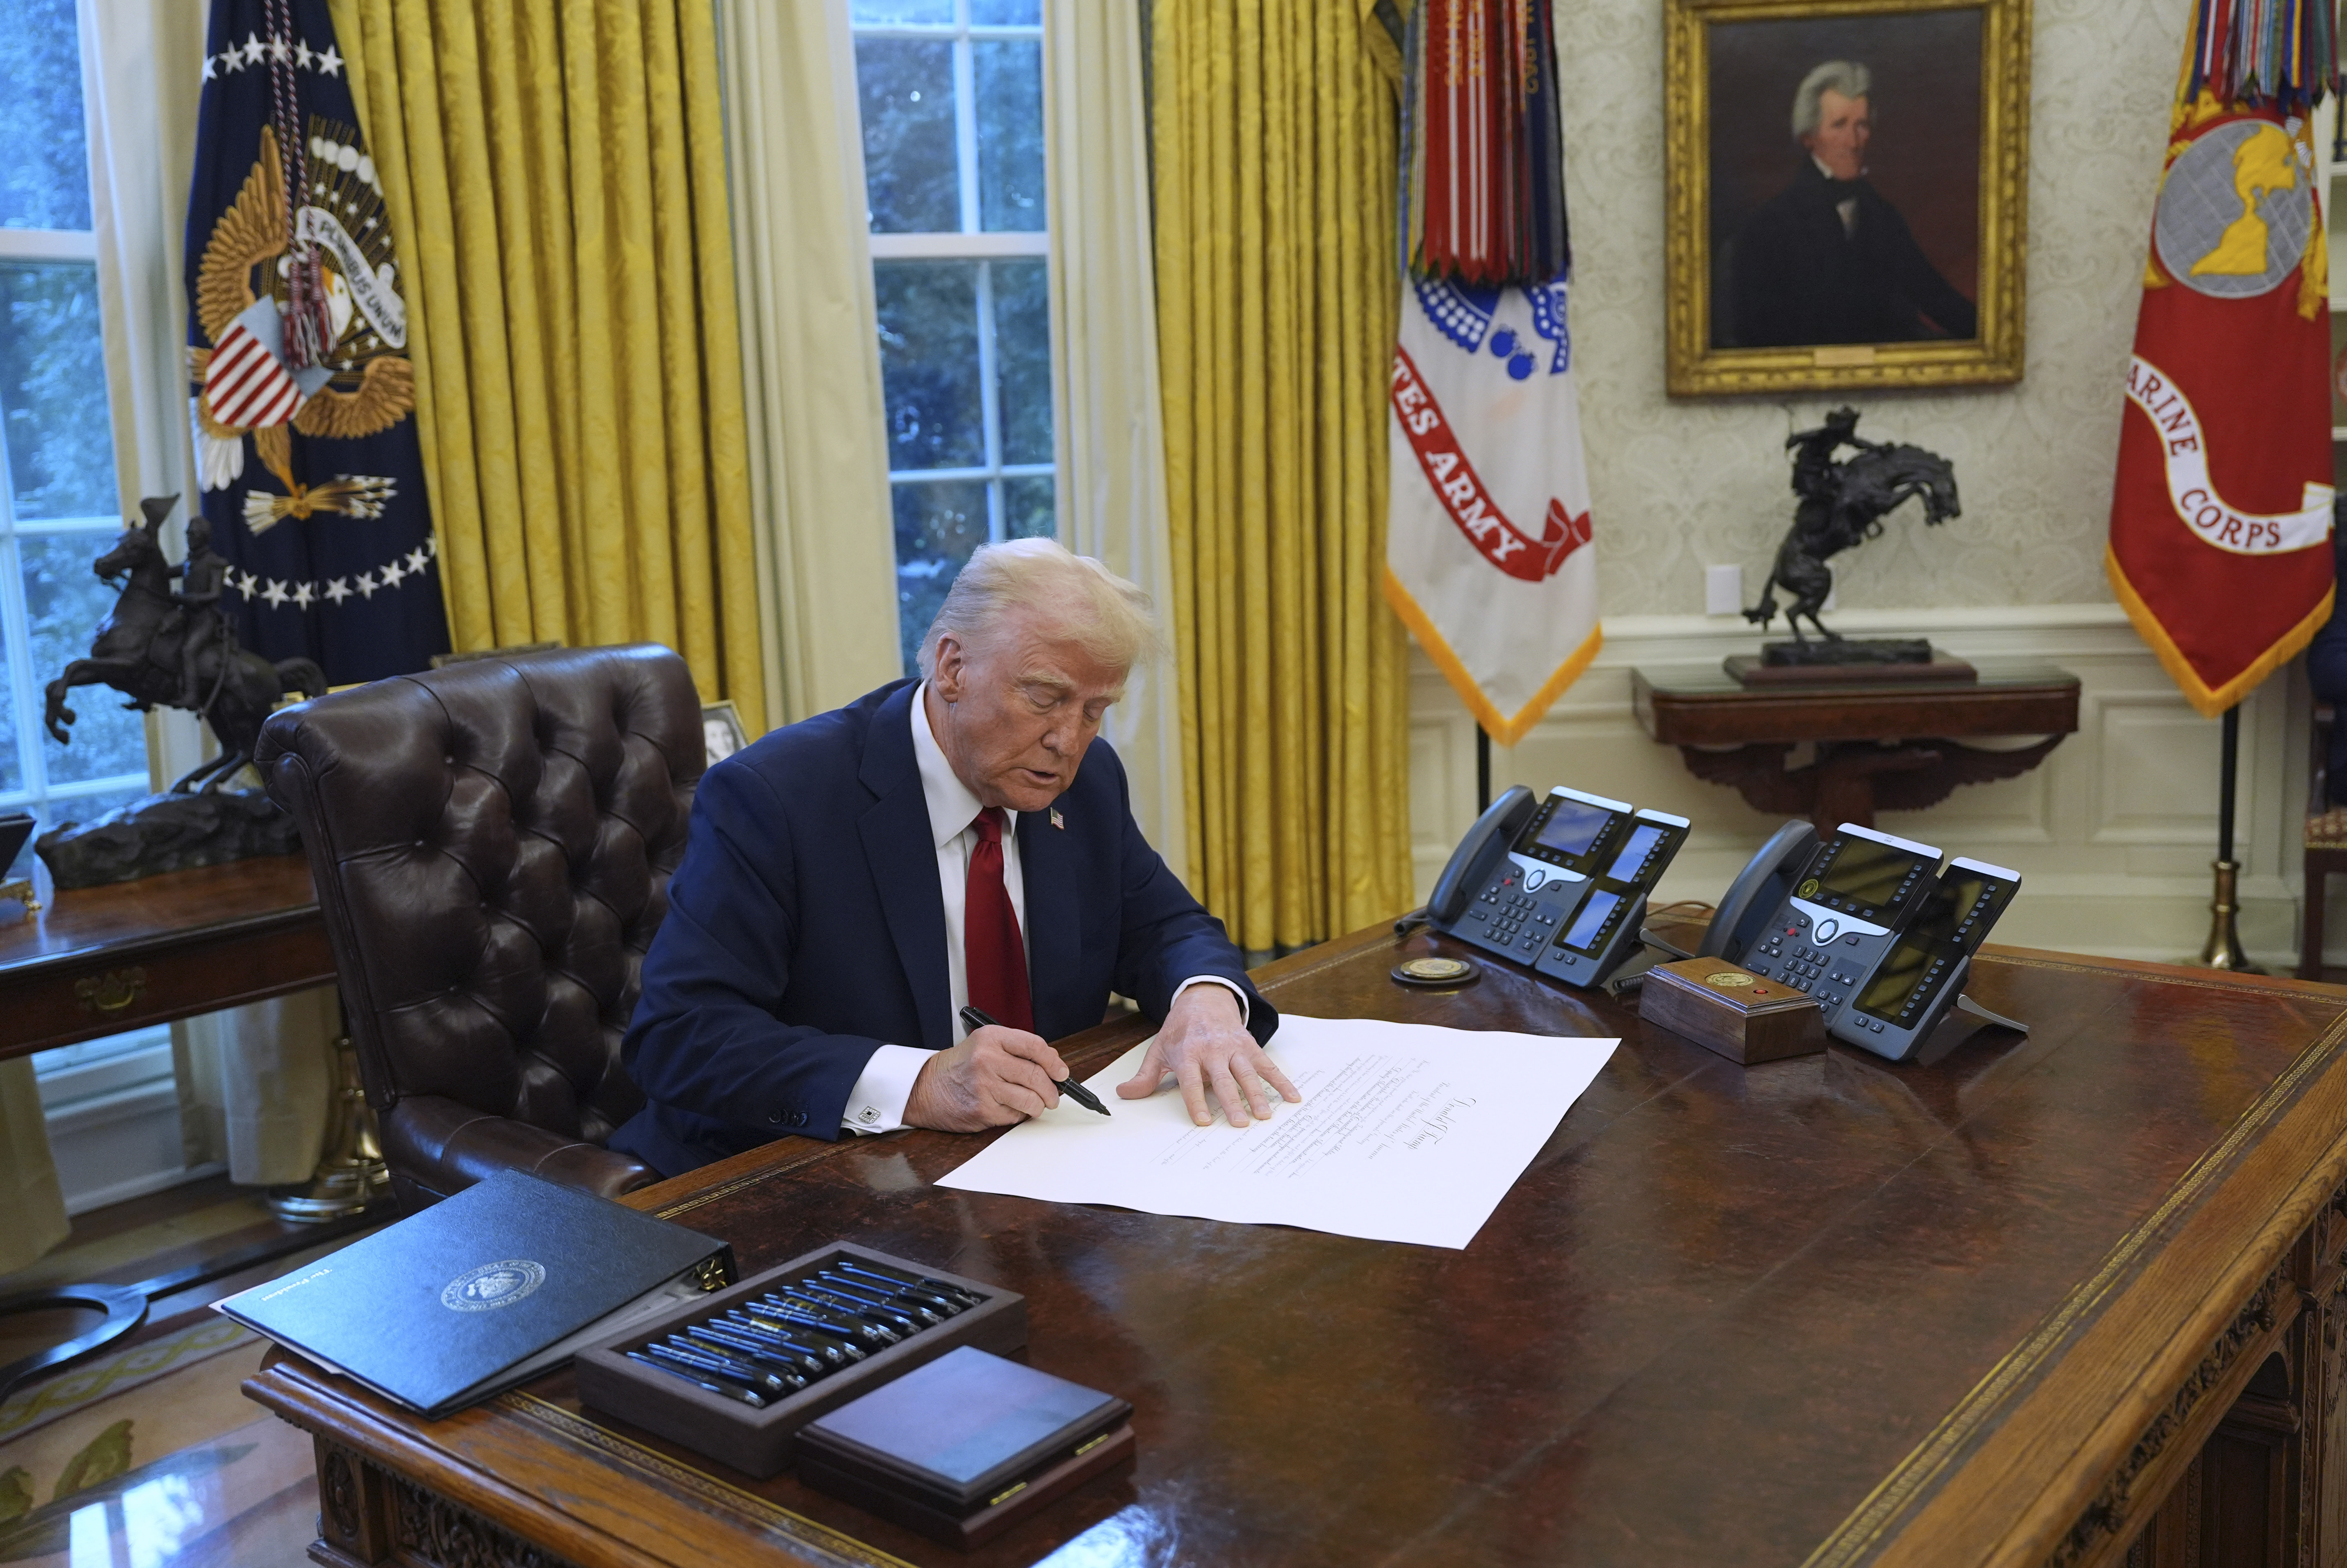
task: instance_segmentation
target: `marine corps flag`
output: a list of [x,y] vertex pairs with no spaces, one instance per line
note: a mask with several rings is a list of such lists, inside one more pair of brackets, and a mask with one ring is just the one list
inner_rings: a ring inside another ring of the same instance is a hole
[[2334,578],[2326,246],[2307,118],[2337,77],[2329,0],[2200,0],[2175,107],[2126,393],[2106,569],[2118,600],[2186,696],[2206,717],[2224,712],[2305,644],[2331,614]]
[[1553,49],[1548,0],[1418,0],[1400,51],[1405,128],[1401,177],[1403,301],[1389,385],[1389,507],[1385,591],[1389,601],[1492,739],[1512,746],[1594,657],[1600,645],[1590,507],[1566,311],[1569,269]]
[[244,645],[272,660],[306,655],[337,685],[420,670],[449,645],[415,426],[401,277],[378,174],[366,151],[324,0],[212,0],[186,248],[191,405],[203,513],[230,570],[221,603]]

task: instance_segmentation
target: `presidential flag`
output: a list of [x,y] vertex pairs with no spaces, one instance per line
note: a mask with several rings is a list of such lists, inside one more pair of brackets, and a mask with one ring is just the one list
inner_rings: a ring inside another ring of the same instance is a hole
[[1569,263],[1556,100],[1556,64],[1547,0],[1419,0],[1403,46],[1402,257],[1406,276],[1389,388],[1389,505],[1385,595],[1491,738],[1512,746],[1597,654],[1600,644],[1591,511],[1567,317]]
[[220,604],[243,644],[272,660],[308,656],[338,685],[420,670],[450,646],[416,431],[401,275],[378,170],[367,154],[325,0],[214,0],[210,19],[186,247],[190,389],[202,512],[231,573]]
[[2326,241],[2309,122],[2317,99],[2335,86],[2337,70],[2328,0],[2199,0],[2173,111],[2133,352],[2129,363],[2106,570],[2120,602],[2188,699],[2204,716],[2223,713],[2306,644],[2331,614],[2334,579]]

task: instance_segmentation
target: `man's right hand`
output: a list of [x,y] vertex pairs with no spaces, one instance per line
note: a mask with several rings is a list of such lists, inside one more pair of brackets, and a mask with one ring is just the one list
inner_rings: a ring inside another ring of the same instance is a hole
[[1022,1121],[1060,1103],[1056,1082],[1070,1076],[1063,1060],[1040,1036],[997,1024],[979,1029],[951,1048],[934,1054],[917,1073],[902,1116],[906,1125],[948,1131],[972,1132]]

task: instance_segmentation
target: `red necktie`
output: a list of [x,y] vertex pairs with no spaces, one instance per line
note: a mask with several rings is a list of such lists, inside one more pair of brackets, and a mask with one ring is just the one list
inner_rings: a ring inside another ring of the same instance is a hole
[[1008,1027],[1031,1031],[1033,1025],[1029,977],[1018,918],[1006,887],[1001,838],[1004,817],[1000,808],[986,807],[971,824],[979,838],[969,856],[965,892],[965,948],[969,1003]]

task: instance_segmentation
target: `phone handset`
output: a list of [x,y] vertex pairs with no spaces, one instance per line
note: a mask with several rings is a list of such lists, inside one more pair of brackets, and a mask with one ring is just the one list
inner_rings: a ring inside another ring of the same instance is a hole
[[1723,896],[1696,956],[1739,962],[1747,955],[1762,927],[1785,901],[1821,842],[1809,821],[1787,821],[1750,859]]
[[1437,926],[1447,927],[1458,921],[1475,892],[1487,878],[1492,863],[1516,837],[1532,815],[1537,801],[1531,789],[1514,784],[1502,793],[1479,817],[1457,846],[1437,883],[1427,907],[1428,917]]

